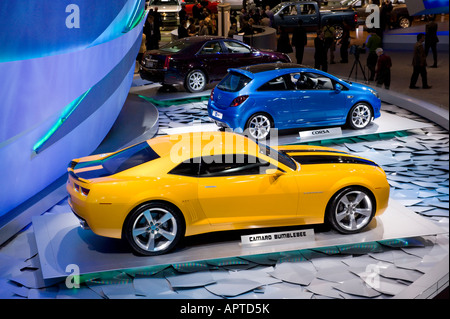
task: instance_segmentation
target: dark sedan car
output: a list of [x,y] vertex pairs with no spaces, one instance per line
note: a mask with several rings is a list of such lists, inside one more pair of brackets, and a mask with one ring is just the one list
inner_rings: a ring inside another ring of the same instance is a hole
[[282,62],[290,62],[290,58],[286,54],[270,51],[264,51],[253,48],[242,42],[234,39],[212,36],[201,36],[197,37],[189,37],[173,41],[163,46],[159,49],[145,52],[140,64],[140,78],[158,83],[169,85],[183,84],[188,92],[198,92],[203,91],[208,83],[219,81],[226,75],[228,68],[236,68],[244,66],[262,63],[281,61]]

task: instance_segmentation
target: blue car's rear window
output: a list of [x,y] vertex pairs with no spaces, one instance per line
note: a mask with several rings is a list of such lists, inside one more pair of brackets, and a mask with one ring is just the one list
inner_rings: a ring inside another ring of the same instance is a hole
[[237,92],[239,91],[247,85],[251,80],[250,78],[242,74],[234,72],[229,72],[222,81],[218,84],[217,88],[224,91],[231,92]]

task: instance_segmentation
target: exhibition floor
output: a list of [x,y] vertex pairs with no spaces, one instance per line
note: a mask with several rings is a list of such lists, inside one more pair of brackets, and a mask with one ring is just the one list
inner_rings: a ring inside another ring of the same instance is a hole
[[[377,219],[369,231],[381,231],[381,236],[365,236],[365,232],[354,238],[338,236],[320,227],[315,230],[315,243],[292,247],[290,242],[280,246],[241,248],[240,233],[210,234],[188,239],[184,248],[171,254],[154,258],[134,256],[121,241],[102,238],[78,228],[65,198],[39,216],[34,218],[33,224],[1,248],[0,297],[7,298],[156,299],[288,299],[371,298],[383,299],[402,298],[432,298],[448,285],[448,131],[410,112],[389,104],[383,104],[384,119],[401,125],[403,118],[406,124],[404,131],[399,127],[386,131],[357,136],[330,138],[316,143],[352,152],[377,161],[386,172],[391,188],[391,203],[385,221]],[[158,92],[158,85],[149,85],[132,87],[122,113],[103,145],[118,147],[159,134],[166,134],[169,129],[190,130],[212,125],[207,116],[206,107],[208,91],[196,97],[188,96],[181,92],[169,93]],[[79,289],[67,289],[67,282],[75,268],[79,271],[81,281]],[[288,132],[280,135],[285,138],[299,134]],[[121,128],[129,132],[128,139],[121,133]],[[214,255],[204,250],[213,247]],[[406,220],[398,221],[400,216],[406,216]],[[384,232],[389,230],[390,235],[383,237]],[[383,122],[383,117],[373,123]],[[154,122],[155,109],[158,115]]]
[[[391,189],[391,200],[386,215],[374,220],[368,231],[352,237],[338,235],[320,226],[300,227],[300,229],[314,228],[315,240],[311,243],[294,244],[290,243],[272,246],[242,247],[240,234],[234,232],[196,236],[187,240],[182,249],[165,256],[151,257],[134,256],[121,241],[99,237],[78,227],[68,205],[64,187],[48,195],[56,202],[40,212],[31,225],[0,247],[0,298],[9,299],[367,299],[396,299],[433,298],[448,286],[449,220],[449,131],[425,118],[397,106],[384,102],[382,106],[383,115],[365,132],[358,134],[347,133],[322,140],[300,140],[297,132],[282,132],[279,137],[283,144],[306,143],[328,146],[357,154],[375,161],[385,170]],[[111,151],[155,136],[184,131],[217,129],[207,116],[206,107],[209,90],[196,95],[188,95],[182,90],[175,92],[159,92],[159,86],[140,80],[137,75],[119,118],[96,152]],[[409,90],[411,52],[389,52],[393,60],[391,91],[421,99],[448,110],[448,53],[439,54],[438,69],[428,69],[432,90]],[[353,62],[351,55],[349,64],[330,64],[327,72],[347,78]],[[308,46],[305,51],[304,64],[313,65],[313,48]],[[80,275],[80,287],[73,290],[74,279],[72,275]],[[336,61],[341,60],[337,50]],[[42,202],[53,201],[43,197]]]

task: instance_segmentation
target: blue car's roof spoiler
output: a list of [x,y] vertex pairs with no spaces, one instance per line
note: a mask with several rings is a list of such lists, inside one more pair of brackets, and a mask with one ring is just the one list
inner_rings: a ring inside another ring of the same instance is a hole
[[251,79],[254,79],[255,76],[254,73],[253,73],[241,68],[231,68],[227,70],[228,73],[232,72],[237,73],[239,73],[244,75]]

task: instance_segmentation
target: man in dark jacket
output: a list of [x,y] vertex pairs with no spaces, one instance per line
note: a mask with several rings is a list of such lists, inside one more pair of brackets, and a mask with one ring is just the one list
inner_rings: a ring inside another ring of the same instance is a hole
[[350,42],[350,29],[351,29],[348,23],[344,20],[343,23],[343,31],[342,36],[340,40],[340,45],[341,45],[340,49],[341,63],[348,63],[348,50]]
[[434,20],[435,20],[435,16],[433,16],[427,24],[426,26],[425,41],[425,53],[427,57],[430,49],[431,48],[433,56],[433,62],[432,68],[436,68],[437,66],[437,44],[439,41],[437,34],[438,25],[437,24]]
[[146,50],[150,50],[157,49],[158,47],[158,41],[155,34],[154,17],[153,15],[147,14],[147,19],[144,25],[143,32],[145,34],[146,38]]
[[187,28],[187,22],[186,20],[182,20],[180,23],[180,24],[177,31],[178,31],[178,39],[181,39],[189,36]]
[[300,20],[298,20],[298,26],[294,31],[292,37],[292,44],[295,48],[296,54],[296,59],[298,64],[302,64],[304,52],[304,47],[306,46],[307,42],[307,35],[305,30],[303,26],[303,22],[300,18]]
[[314,40],[315,53],[314,56],[315,63],[314,68],[317,69],[323,68],[322,69],[325,73],[327,70],[327,54],[323,31],[319,30],[315,39]]
[[412,64],[413,66],[413,73],[411,77],[409,89],[415,89],[419,88],[416,85],[418,79],[419,73],[422,79],[422,88],[427,89],[432,88],[429,86],[427,81],[426,58],[425,49],[424,51],[423,43],[425,39],[425,34],[421,33],[417,35],[417,41],[414,47],[413,60]]
[[197,0],[195,0],[192,9],[192,14],[196,24],[198,24],[199,20],[201,20],[201,8]]

